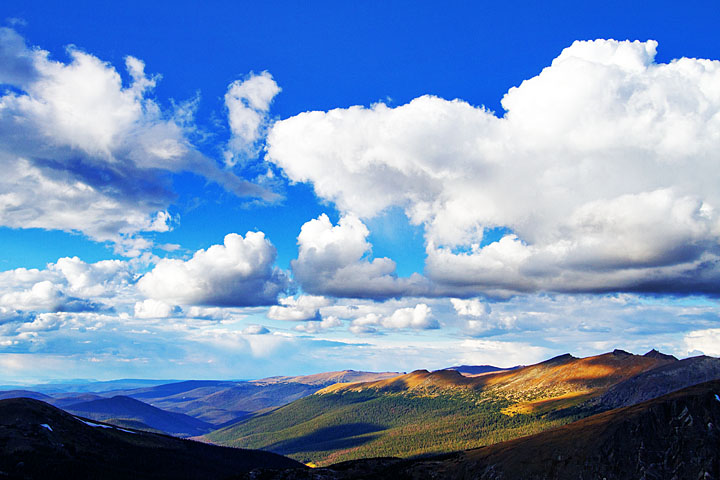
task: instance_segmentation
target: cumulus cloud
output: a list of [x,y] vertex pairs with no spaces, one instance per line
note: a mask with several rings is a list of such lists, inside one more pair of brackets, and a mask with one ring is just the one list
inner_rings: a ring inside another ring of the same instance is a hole
[[59,259],[56,263],[49,264],[45,270],[21,268],[0,272],[0,306],[20,311],[37,312],[72,312],[105,310],[133,295],[131,269],[127,262],[115,260],[108,260],[90,264],[83,261],[76,257]]
[[367,239],[369,231],[356,215],[344,215],[334,227],[326,214],[322,215],[304,224],[298,237],[299,257],[291,262],[294,277],[307,293],[332,296],[381,299],[406,295],[416,295],[426,292],[428,284],[419,274],[408,278],[397,278],[395,262],[388,258],[371,258],[371,246]]
[[386,329],[395,330],[405,329],[424,330],[435,329],[439,328],[439,323],[432,316],[432,310],[427,304],[421,303],[413,307],[400,308],[395,310],[392,314],[385,316],[375,313],[371,313],[355,319],[351,323],[350,331],[357,334],[368,333],[375,333],[378,327],[382,327]]
[[319,309],[330,304],[330,300],[322,296],[302,295],[296,298],[292,297],[286,297],[279,300],[280,305],[270,307],[267,314],[268,318],[276,320],[282,320],[299,321],[319,318]]
[[712,356],[720,356],[720,328],[711,328],[713,329],[698,330],[687,333],[684,338],[684,346],[686,347],[688,354],[693,355],[702,354]]
[[251,74],[244,80],[238,80],[230,84],[224,99],[228,114],[229,123],[232,134],[226,154],[226,163],[233,166],[237,161],[237,155],[254,156],[257,152],[257,144],[267,127],[267,116],[272,100],[281,90],[269,72],[265,71],[260,74]]
[[488,303],[482,302],[478,299],[466,299],[451,298],[450,300],[452,305],[457,313],[462,316],[480,317],[485,316],[491,313],[491,308]]
[[136,302],[134,308],[134,316],[137,318],[166,318],[172,316],[176,311],[173,305],[160,301],[152,299],[147,299],[141,302]]
[[295,330],[306,333],[312,334],[319,333],[323,331],[331,329],[342,326],[342,322],[337,317],[333,316],[329,316],[319,321],[317,320],[307,321],[295,326]]
[[278,295],[288,287],[288,280],[285,273],[273,267],[276,257],[276,249],[265,237],[264,232],[249,232],[244,236],[233,233],[226,235],[222,245],[214,245],[205,250],[199,250],[187,261],[176,259],[163,259],[149,272],[138,281],[138,288],[149,298],[175,304],[194,305],[237,306],[255,306],[276,304]]
[[271,331],[262,325],[256,324],[250,324],[241,332],[245,335],[262,335],[269,334]]
[[[412,223],[425,226],[427,256],[425,274],[445,291],[454,288],[463,296],[481,293],[499,296],[538,291],[579,292],[642,291],[676,293],[719,293],[720,280],[720,171],[717,167],[717,153],[720,149],[720,61],[682,58],[666,64],[654,63],[657,42],[598,40],[573,43],[538,75],[509,90],[501,102],[506,112],[503,117],[460,100],[450,101],[427,95],[395,108],[381,104],[303,113],[274,124],[267,138],[268,160],[281,167],[292,181],[311,183],[319,197],[335,203],[348,219],[370,218],[391,207],[402,207]],[[370,249],[360,241],[345,255],[328,255],[326,263],[297,259],[297,275],[317,290],[332,295],[352,295],[356,291],[336,291],[327,280],[348,265],[362,264],[376,278],[391,279],[394,266],[389,259],[357,261]],[[300,235],[309,239],[331,230],[328,222],[320,217]],[[364,240],[358,220],[348,221],[337,230]],[[489,242],[485,232],[500,229],[507,233],[499,241]],[[397,281],[378,282],[378,290],[397,292]],[[309,277],[314,270],[320,273],[317,282]]]
[[184,119],[176,120],[171,112],[164,111],[149,97],[159,77],[146,75],[143,61],[127,56],[125,67],[131,79],[127,86],[113,66],[74,47],[68,47],[69,63],[53,61],[47,51],[29,48],[22,37],[11,29],[1,28],[0,33],[0,83],[10,87],[0,94],[0,164],[3,170],[0,188],[0,225],[16,228],[40,228],[82,232],[94,240],[114,242],[120,251],[134,256],[150,244],[137,233],[168,231],[173,220],[166,209],[174,198],[170,176],[172,172],[192,171],[220,184],[235,194],[271,198],[272,194],[217,167],[213,161],[200,154],[188,141]]

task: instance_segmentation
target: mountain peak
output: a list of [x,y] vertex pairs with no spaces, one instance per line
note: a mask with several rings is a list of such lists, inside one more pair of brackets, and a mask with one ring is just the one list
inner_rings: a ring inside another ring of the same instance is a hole
[[653,348],[652,350],[651,350],[642,356],[646,357],[667,360],[672,360],[677,361],[678,359],[674,356],[672,355],[664,354]]

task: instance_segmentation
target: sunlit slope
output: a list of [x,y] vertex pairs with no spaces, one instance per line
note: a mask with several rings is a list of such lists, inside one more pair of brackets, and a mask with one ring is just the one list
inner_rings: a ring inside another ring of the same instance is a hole
[[[376,456],[407,456],[472,448],[542,431],[550,427],[567,423],[583,415],[582,411],[566,408],[603,393],[612,386],[635,375],[676,360],[635,355],[617,351],[596,357],[580,358],[564,355],[539,364],[477,377],[465,377],[455,371],[447,370],[432,372],[422,370],[380,381],[350,384],[337,384],[269,413],[212,433],[206,437],[219,444],[271,450],[305,462],[311,461],[323,465],[345,460]],[[547,416],[546,412],[560,408],[562,412]]]

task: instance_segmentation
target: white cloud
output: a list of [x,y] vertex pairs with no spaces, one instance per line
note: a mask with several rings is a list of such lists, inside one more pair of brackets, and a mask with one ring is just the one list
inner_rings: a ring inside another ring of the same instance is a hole
[[420,303],[412,307],[400,308],[395,310],[392,314],[385,316],[375,313],[369,313],[353,320],[350,328],[351,332],[358,334],[369,333],[374,333],[378,331],[376,327],[381,327],[392,330],[408,329],[421,330],[435,329],[439,328],[439,323],[432,316],[432,309],[426,304]]
[[310,321],[304,322],[295,326],[294,329],[298,331],[307,333],[312,334],[321,332],[327,330],[342,326],[342,322],[338,318],[334,316],[329,316],[319,321]]
[[459,315],[463,316],[480,317],[485,316],[491,313],[491,309],[488,303],[481,302],[479,299],[470,299],[466,300],[462,299],[452,298],[450,300],[455,310]]
[[693,355],[702,354],[712,356],[720,356],[720,328],[711,328],[713,329],[698,330],[690,332],[684,336],[684,347],[686,348],[689,355]]
[[139,289],[150,298],[176,304],[228,306],[256,306],[276,303],[278,295],[287,287],[288,279],[284,273],[273,266],[276,256],[276,249],[265,237],[263,232],[248,232],[245,237],[233,233],[225,236],[223,245],[214,245],[205,250],[199,250],[187,261],[176,259],[163,259],[148,273],[143,276],[138,282]]
[[312,294],[364,298],[384,298],[416,294],[427,291],[427,284],[418,274],[408,278],[397,278],[395,262],[386,257],[370,259],[371,246],[367,239],[369,232],[366,226],[354,215],[342,216],[336,226],[332,225],[327,215],[323,214],[316,219],[311,220],[304,224],[298,237],[299,254],[297,259],[291,262],[294,277],[302,286],[305,291]]
[[135,318],[166,318],[172,316],[175,310],[173,305],[160,301],[152,299],[147,299],[143,301],[135,303],[134,310],[134,314]]
[[509,342],[474,339],[462,341],[458,348],[459,354],[455,358],[456,364],[477,365],[491,365],[501,367],[510,367],[520,365],[528,365],[533,364],[548,358],[550,350],[546,348],[522,342]]
[[282,90],[273,79],[271,74],[266,71],[256,75],[252,73],[244,80],[238,80],[230,84],[225,95],[225,104],[228,111],[228,118],[232,134],[226,155],[226,163],[232,165],[236,163],[236,155],[254,156],[256,152],[256,144],[263,134],[267,124],[267,116],[272,100]]
[[314,319],[319,316],[319,309],[330,304],[330,302],[327,298],[320,296],[306,295],[302,295],[296,298],[292,297],[286,297],[279,300],[280,305],[271,306],[267,314],[268,318],[276,320],[295,321]]
[[127,86],[113,66],[74,47],[68,47],[69,63],[54,61],[46,51],[28,48],[22,38],[13,30],[2,28],[0,35],[0,82],[14,87],[4,91],[0,97],[0,164],[3,170],[0,187],[0,225],[16,228],[40,228],[82,232],[94,240],[114,242],[120,252],[135,256],[152,244],[137,234],[144,232],[168,231],[173,220],[166,210],[174,197],[168,175],[172,172],[192,171],[220,184],[227,190],[239,195],[251,195],[269,199],[272,194],[217,167],[215,163],[195,150],[187,139],[186,118],[176,120],[149,97],[158,77],[145,75],[143,61],[132,57],[126,57],[126,68],[132,80]]
[[14,310],[27,311],[93,311],[103,309],[133,297],[132,277],[130,265],[126,262],[115,260],[108,260],[89,264],[76,257],[63,257],[43,270],[21,268],[0,272],[0,306],[5,306]]
[[[319,197],[334,202],[347,218],[371,218],[390,206],[403,208],[412,223],[425,225],[427,258],[425,273],[441,291],[455,289],[457,295],[486,294],[504,296],[519,292],[551,291],[570,292],[645,291],[678,293],[717,292],[720,284],[720,177],[716,152],[720,150],[720,61],[684,58],[665,64],[654,63],[656,42],[575,42],[537,76],[508,91],[501,103],[508,112],[502,117],[462,101],[423,96],[394,109],[383,104],[305,113],[275,123],[267,137],[268,160],[281,167],[292,181],[311,183]],[[328,259],[328,265],[351,265],[368,252],[361,229],[348,227],[361,220],[346,221],[348,226],[340,229],[358,239],[340,263],[340,253]],[[309,272],[320,271],[320,278],[331,279],[334,269],[309,268],[296,275],[328,295],[356,294],[319,287],[331,284],[321,279],[314,283]],[[379,278],[391,277],[395,267],[388,258],[376,265],[366,260],[359,263]],[[489,245],[484,233],[497,228],[506,229],[504,238]],[[375,283],[387,296],[397,291],[397,282]],[[329,231],[329,222],[321,218],[313,226],[317,233]]]
[[270,330],[263,326],[258,324],[250,324],[241,332],[245,335],[262,335],[269,334]]

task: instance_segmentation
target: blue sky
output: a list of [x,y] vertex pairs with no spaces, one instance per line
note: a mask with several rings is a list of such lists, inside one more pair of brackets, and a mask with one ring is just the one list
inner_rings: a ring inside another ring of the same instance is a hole
[[505,366],[535,362],[565,351],[586,356],[619,347],[641,354],[653,347],[678,355],[720,354],[717,294],[720,290],[720,167],[720,40],[716,34],[718,7],[712,2],[657,3],[609,2],[588,7],[574,2],[524,3],[434,2],[216,2],[201,6],[193,2],[10,2],[0,6],[0,161],[6,174],[0,184],[0,362],[6,383],[68,378],[245,378],[351,368],[401,371],[463,363],[488,363]]

